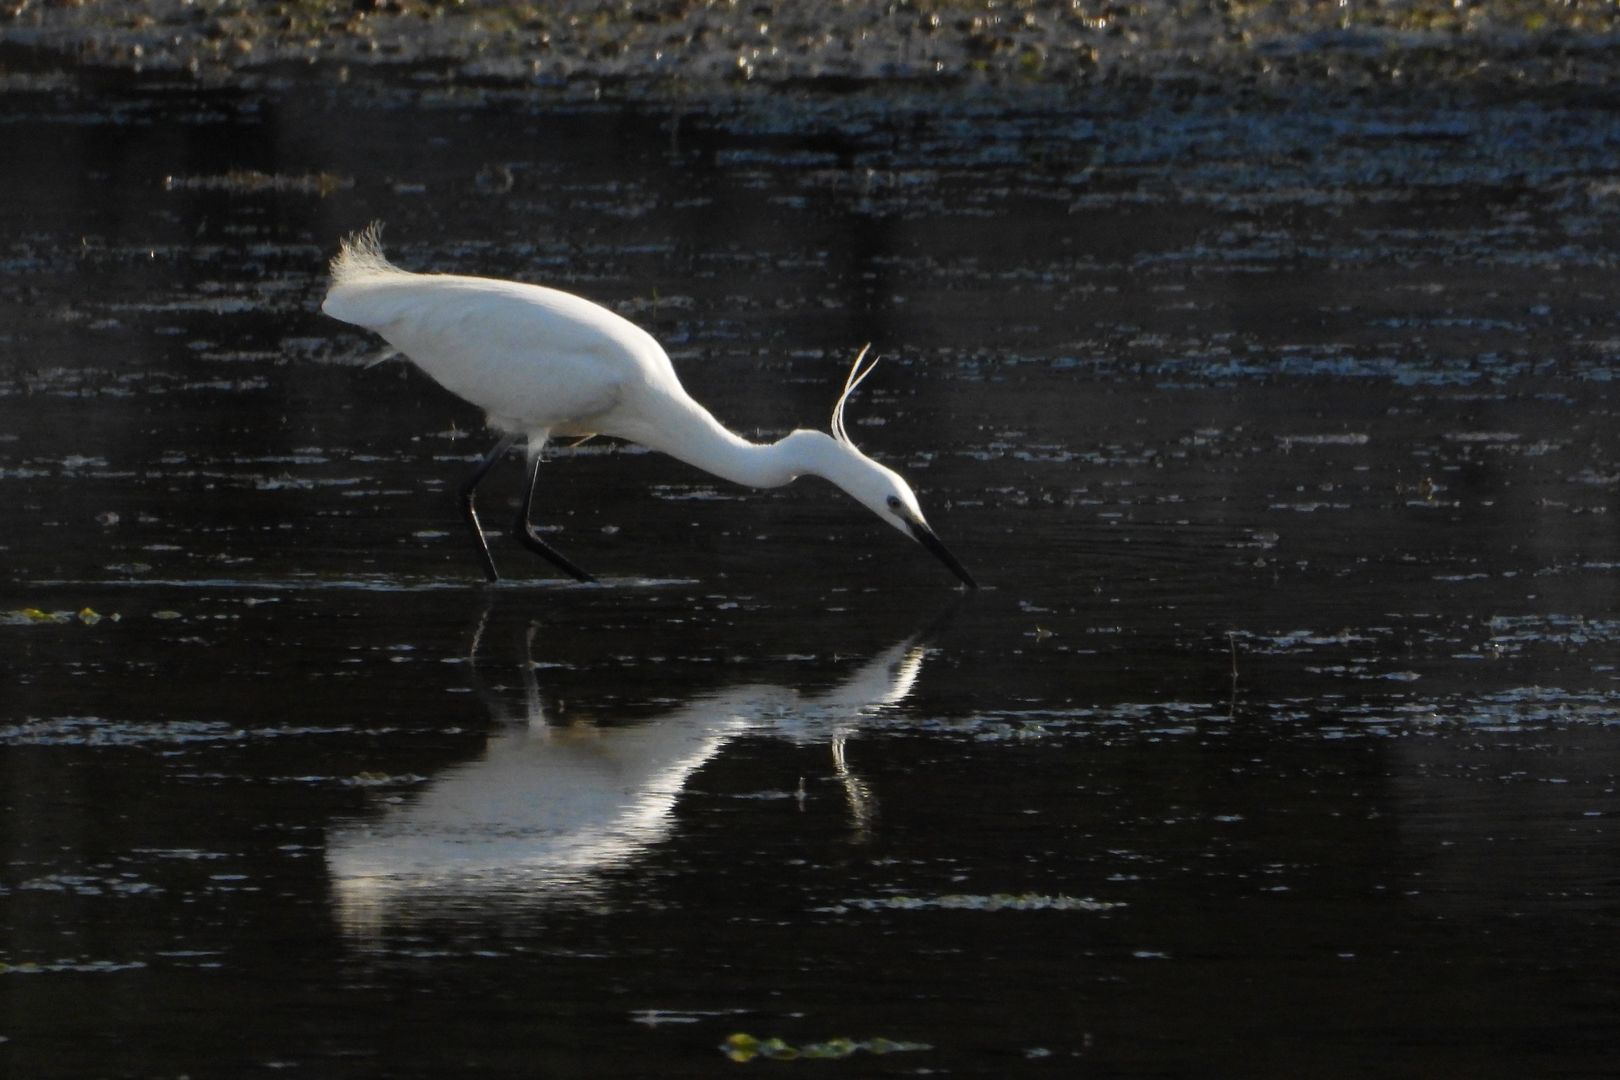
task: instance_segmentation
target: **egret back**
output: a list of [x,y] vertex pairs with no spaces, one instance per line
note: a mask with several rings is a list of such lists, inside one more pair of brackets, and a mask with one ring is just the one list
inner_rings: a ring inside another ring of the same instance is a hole
[[322,308],[330,316],[375,331],[448,390],[484,409],[495,427],[525,434],[599,432],[614,409],[638,391],[680,387],[665,352],[650,335],[611,311],[572,294],[540,286],[475,277],[411,273],[392,266],[377,249],[354,242],[333,263],[333,282]]

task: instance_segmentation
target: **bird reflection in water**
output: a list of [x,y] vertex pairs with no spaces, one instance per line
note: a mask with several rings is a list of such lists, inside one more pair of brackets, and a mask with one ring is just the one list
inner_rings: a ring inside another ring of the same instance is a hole
[[[327,858],[340,924],[358,936],[379,930],[394,919],[469,900],[578,903],[601,897],[604,872],[624,866],[669,835],[677,801],[688,780],[732,739],[747,732],[769,732],[800,743],[830,742],[833,770],[848,803],[852,833],[859,839],[871,828],[876,804],[867,784],[849,769],[845,742],[862,717],[906,698],[918,676],[926,650],[911,638],[883,650],[827,692],[805,696],[782,686],[749,683],[701,695],[664,714],[635,723],[557,723],[546,714],[533,662],[522,664],[526,715],[516,718],[479,678],[476,658],[482,622],[473,644],[474,686],[504,725],[491,736],[481,758],[446,769],[373,819],[337,826],[328,835]],[[532,649],[533,627],[526,634],[525,653]]]

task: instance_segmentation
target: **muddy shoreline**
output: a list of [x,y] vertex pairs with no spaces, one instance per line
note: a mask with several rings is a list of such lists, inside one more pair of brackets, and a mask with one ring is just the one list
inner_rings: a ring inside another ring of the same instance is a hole
[[680,0],[627,0],[610,8],[585,0],[546,4],[381,0],[251,3],[244,0],[148,0],[132,3],[8,1],[0,6],[0,86],[22,90],[128,74],[185,78],[203,85],[271,89],[319,81],[397,77],[421,83],[483,84],[544,94],[692,100],[777,89],[938,91],[968,88],[1046,94],[1166,86],[1238,96],[1288,94],[1313,88],[1333,92],[1428,92],[1609,97],[1620,81],[1620,13],[1611,3],[1486,0],[1474,3],[1193,3],[907,2],[884,5],[770,2],[719,4]]

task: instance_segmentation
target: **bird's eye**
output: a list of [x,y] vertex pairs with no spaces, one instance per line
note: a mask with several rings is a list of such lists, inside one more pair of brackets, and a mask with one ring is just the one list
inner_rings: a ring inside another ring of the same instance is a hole
[[902,506],[901,500],[895,495],[889,495],[886,501],[888,507],[891,511],[898,512],[901,510]]

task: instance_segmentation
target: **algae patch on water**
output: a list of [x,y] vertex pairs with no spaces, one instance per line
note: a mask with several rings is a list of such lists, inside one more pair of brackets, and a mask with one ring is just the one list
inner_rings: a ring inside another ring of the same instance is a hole
[[225,173],[193,176],[169,175],[164,178],[163,186],[166,191],[222,191],[240,194],[266,192],[303,194],[324,197],[355,186],[352,178],[325,172],[291,175],[248,169],[236,169]]
[[838,1037],[795,1045],[777,1037],[760,1038],[740,1031],[727,1037],[719,1049],[732,1061],[744,1063],[760,1058],[779,1061],[804,1060],[835,1060],[849,1057],[861,1052],[876,1054],[933,1050],[931,1044],[901,1041],[880,1037],[863,1040]]
[[72,623],[76,621],[85,625],[94,625],[105,620],[120,621],[121,616],[117,614],[103,614],[87,606],[77,611],[48,611],[35,607],[30,607],[0,612],[0,625],[11,625],[16,626],[49,624],[56,625]]
[[1123,907],[1124,903],[1039,893],[1010,894],[997,893],[993,894],[947,894],[929,897],[897,896],[874,898],[845,899],[839,907],[871,911],[886,910],[954,910],[987,912],[1010,911],[1074,911],[1101,912]]

